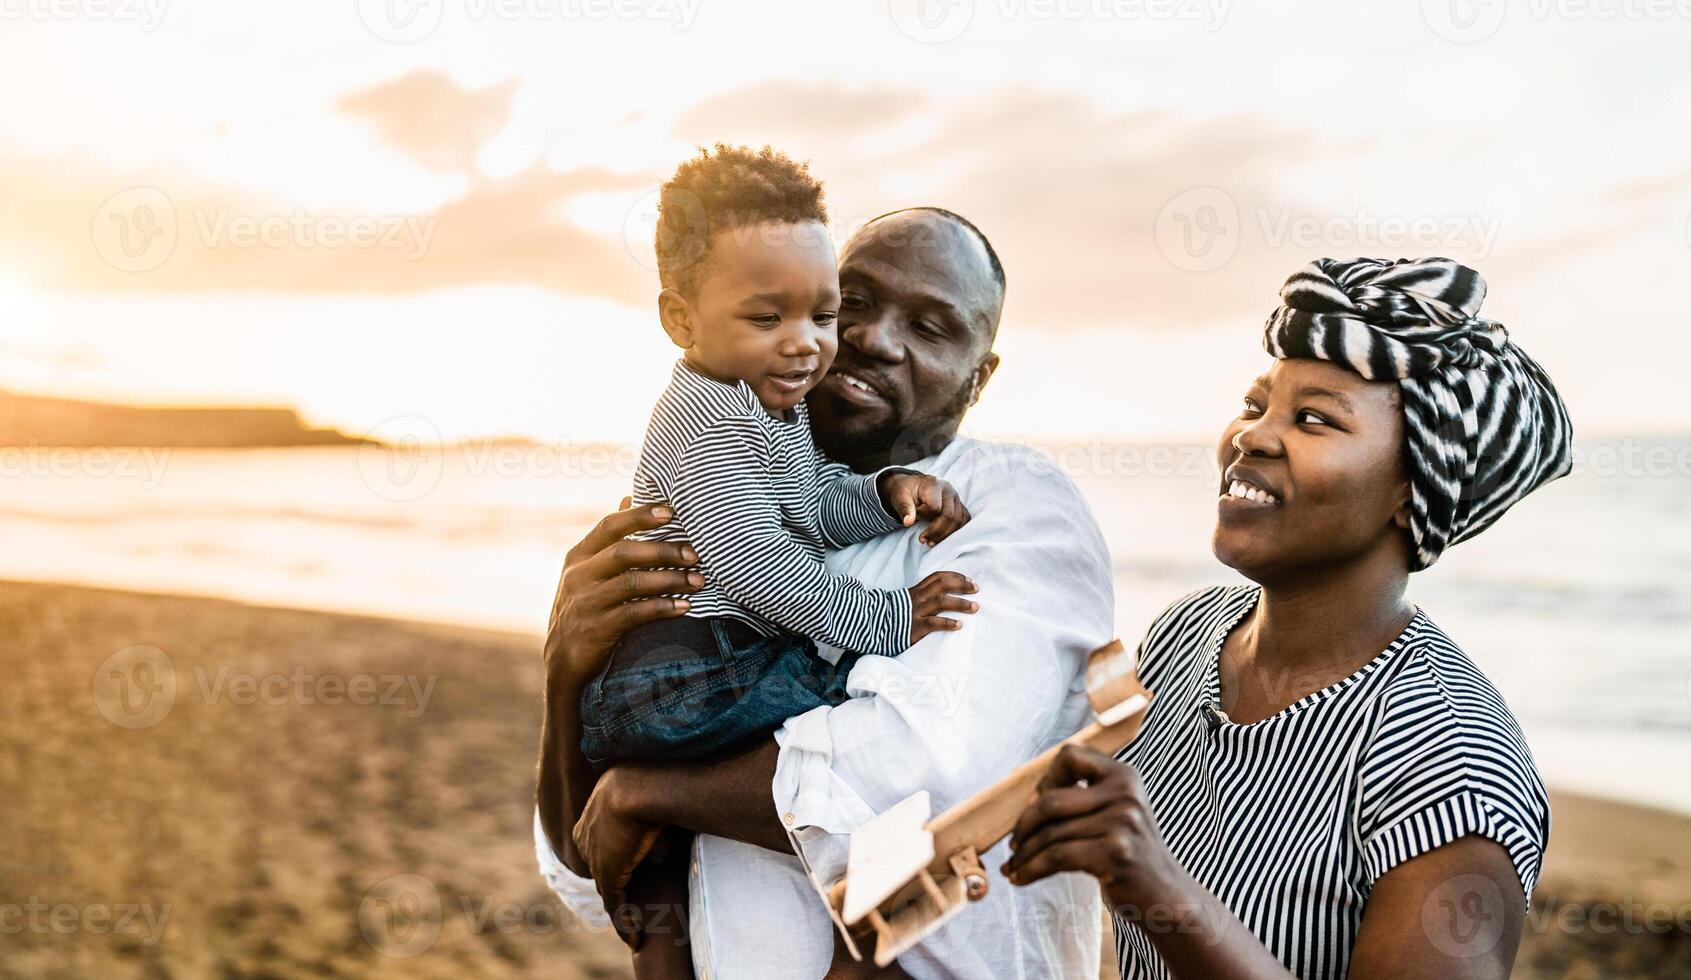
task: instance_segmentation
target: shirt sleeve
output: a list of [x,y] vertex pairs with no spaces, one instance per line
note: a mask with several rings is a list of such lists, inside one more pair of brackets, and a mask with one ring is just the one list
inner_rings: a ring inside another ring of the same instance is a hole
[[917,473],[907,467],[889,466],[870,474],[857,474],[846,465],[824,460],[818,470],[816,509],[818,528],[829,547],[840,548],[902,529],[902,521],[888,511],[879,496],[878,481],[882,476],[891,473]]
[[1441,684],[1430,681],[1391,695],[1358,769],[1357,830],[1363,846],[1366,875],[1371,885],[1399,864],[1464,837],[1476,834],[1495,841],[1508,852],[1529,903],[1548,841],[1550,813],[1547,795],[1518,725],[1498,699],[1449,701]]
[[929,790],[935,814],[965,799],[1079,727],[1087,716],[1083,677],[1086,654],[1111,638],[1114,615],[1110,560],[1100,532],[1083,499],[1063,475],[1047,463],[989,453],[993,457],[964,476],[960,464],[946,474],[971,501],[973,521],[921,556],[919,575],[948,568],[970,576],[978,586],[979,612],[963,617],[961,630],[930,634],[898,658],[862,658],[848,676],[848,702],[820,707],[788,720],[775,735],[780,748],[772,795],[778,812],[819,888],[843,871],[848,834],[867,820],[919,790]]
[[779,502],[768,472],[764,435],[751,418],[726,417],[702,431],[682,455],[677,469],[671,502],[708,579],[728,597],[787,629],[842,649],[891,656],[903,652],[911,635],[911,598],[905,589],[869,589],[849,576],[829,574],[823,561],[809,557],[782,524]]
[[592,879],[582,877],[570,871],[556,855],[544,831],[538,810],[535,811],[533,828],[536,856],[540,872],[550,888],[557,894],[564,904],[575,917],[591,928],[609,928],[612,924]]

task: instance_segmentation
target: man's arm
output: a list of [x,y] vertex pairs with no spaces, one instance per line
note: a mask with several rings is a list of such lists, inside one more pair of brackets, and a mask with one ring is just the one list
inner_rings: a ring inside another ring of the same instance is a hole
[[537,807],[542,828],[555,854],[579,875],[588,867],[575,848],[571,833],[596,784],[593,771],[580,752],[579,700],[583,687],[598,671],[621,635],[637,624],[684,614],[687,602],[662,597],[696,591],[702,584],[701,576],[684,568],[697,562],[697,555],[684,545],[671,542],[638,542],[624,540],[630,534],[664,525],[673,514],[660,504],[629,509],[625,500],[624,509],[603,519],[567,556],[556,595],[543,652],[545,667],[545,706],[537,771]]

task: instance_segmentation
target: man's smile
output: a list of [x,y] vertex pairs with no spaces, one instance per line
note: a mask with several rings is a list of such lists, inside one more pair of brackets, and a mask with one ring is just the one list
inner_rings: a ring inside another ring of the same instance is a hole
[[878,384],[857,373],[836,368],[827,376],[824,383],[847,400],[856,404],[867,406],[890,406],[891,400]]

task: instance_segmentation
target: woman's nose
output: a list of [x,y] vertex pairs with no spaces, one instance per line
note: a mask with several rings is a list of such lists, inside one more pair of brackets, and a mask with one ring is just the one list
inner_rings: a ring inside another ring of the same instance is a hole
[[1234,448],[1246,455],[1277,455],[1281,447],[1279,439],[1268,420],[1264,417],[1242,424],[1232,440]]

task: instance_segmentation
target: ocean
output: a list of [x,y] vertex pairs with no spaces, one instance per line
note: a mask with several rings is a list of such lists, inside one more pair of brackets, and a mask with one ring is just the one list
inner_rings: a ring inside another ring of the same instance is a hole
[[[0,577],[216,596],[267,603],[541,633],[565,550],[626,493],[634,457],[627,447],[471,443],[452,447],[202,450],[0,449]],[[1575,473],[1531,496],[1494,527],[1411,580],[1411,597],[1488,672],[1521,720],[1545,778],[1555,787],[1691,812],[1691,543],[1691,440],[1639,436],[1579,444]],[[1207,444],[1089,444],[1040,446],[1086,493],[1111,547],[1116,579],[1118,631],[1131,645],[1165,604],[1200,586],[1240,580],[1209,555],[1216,477]]]

